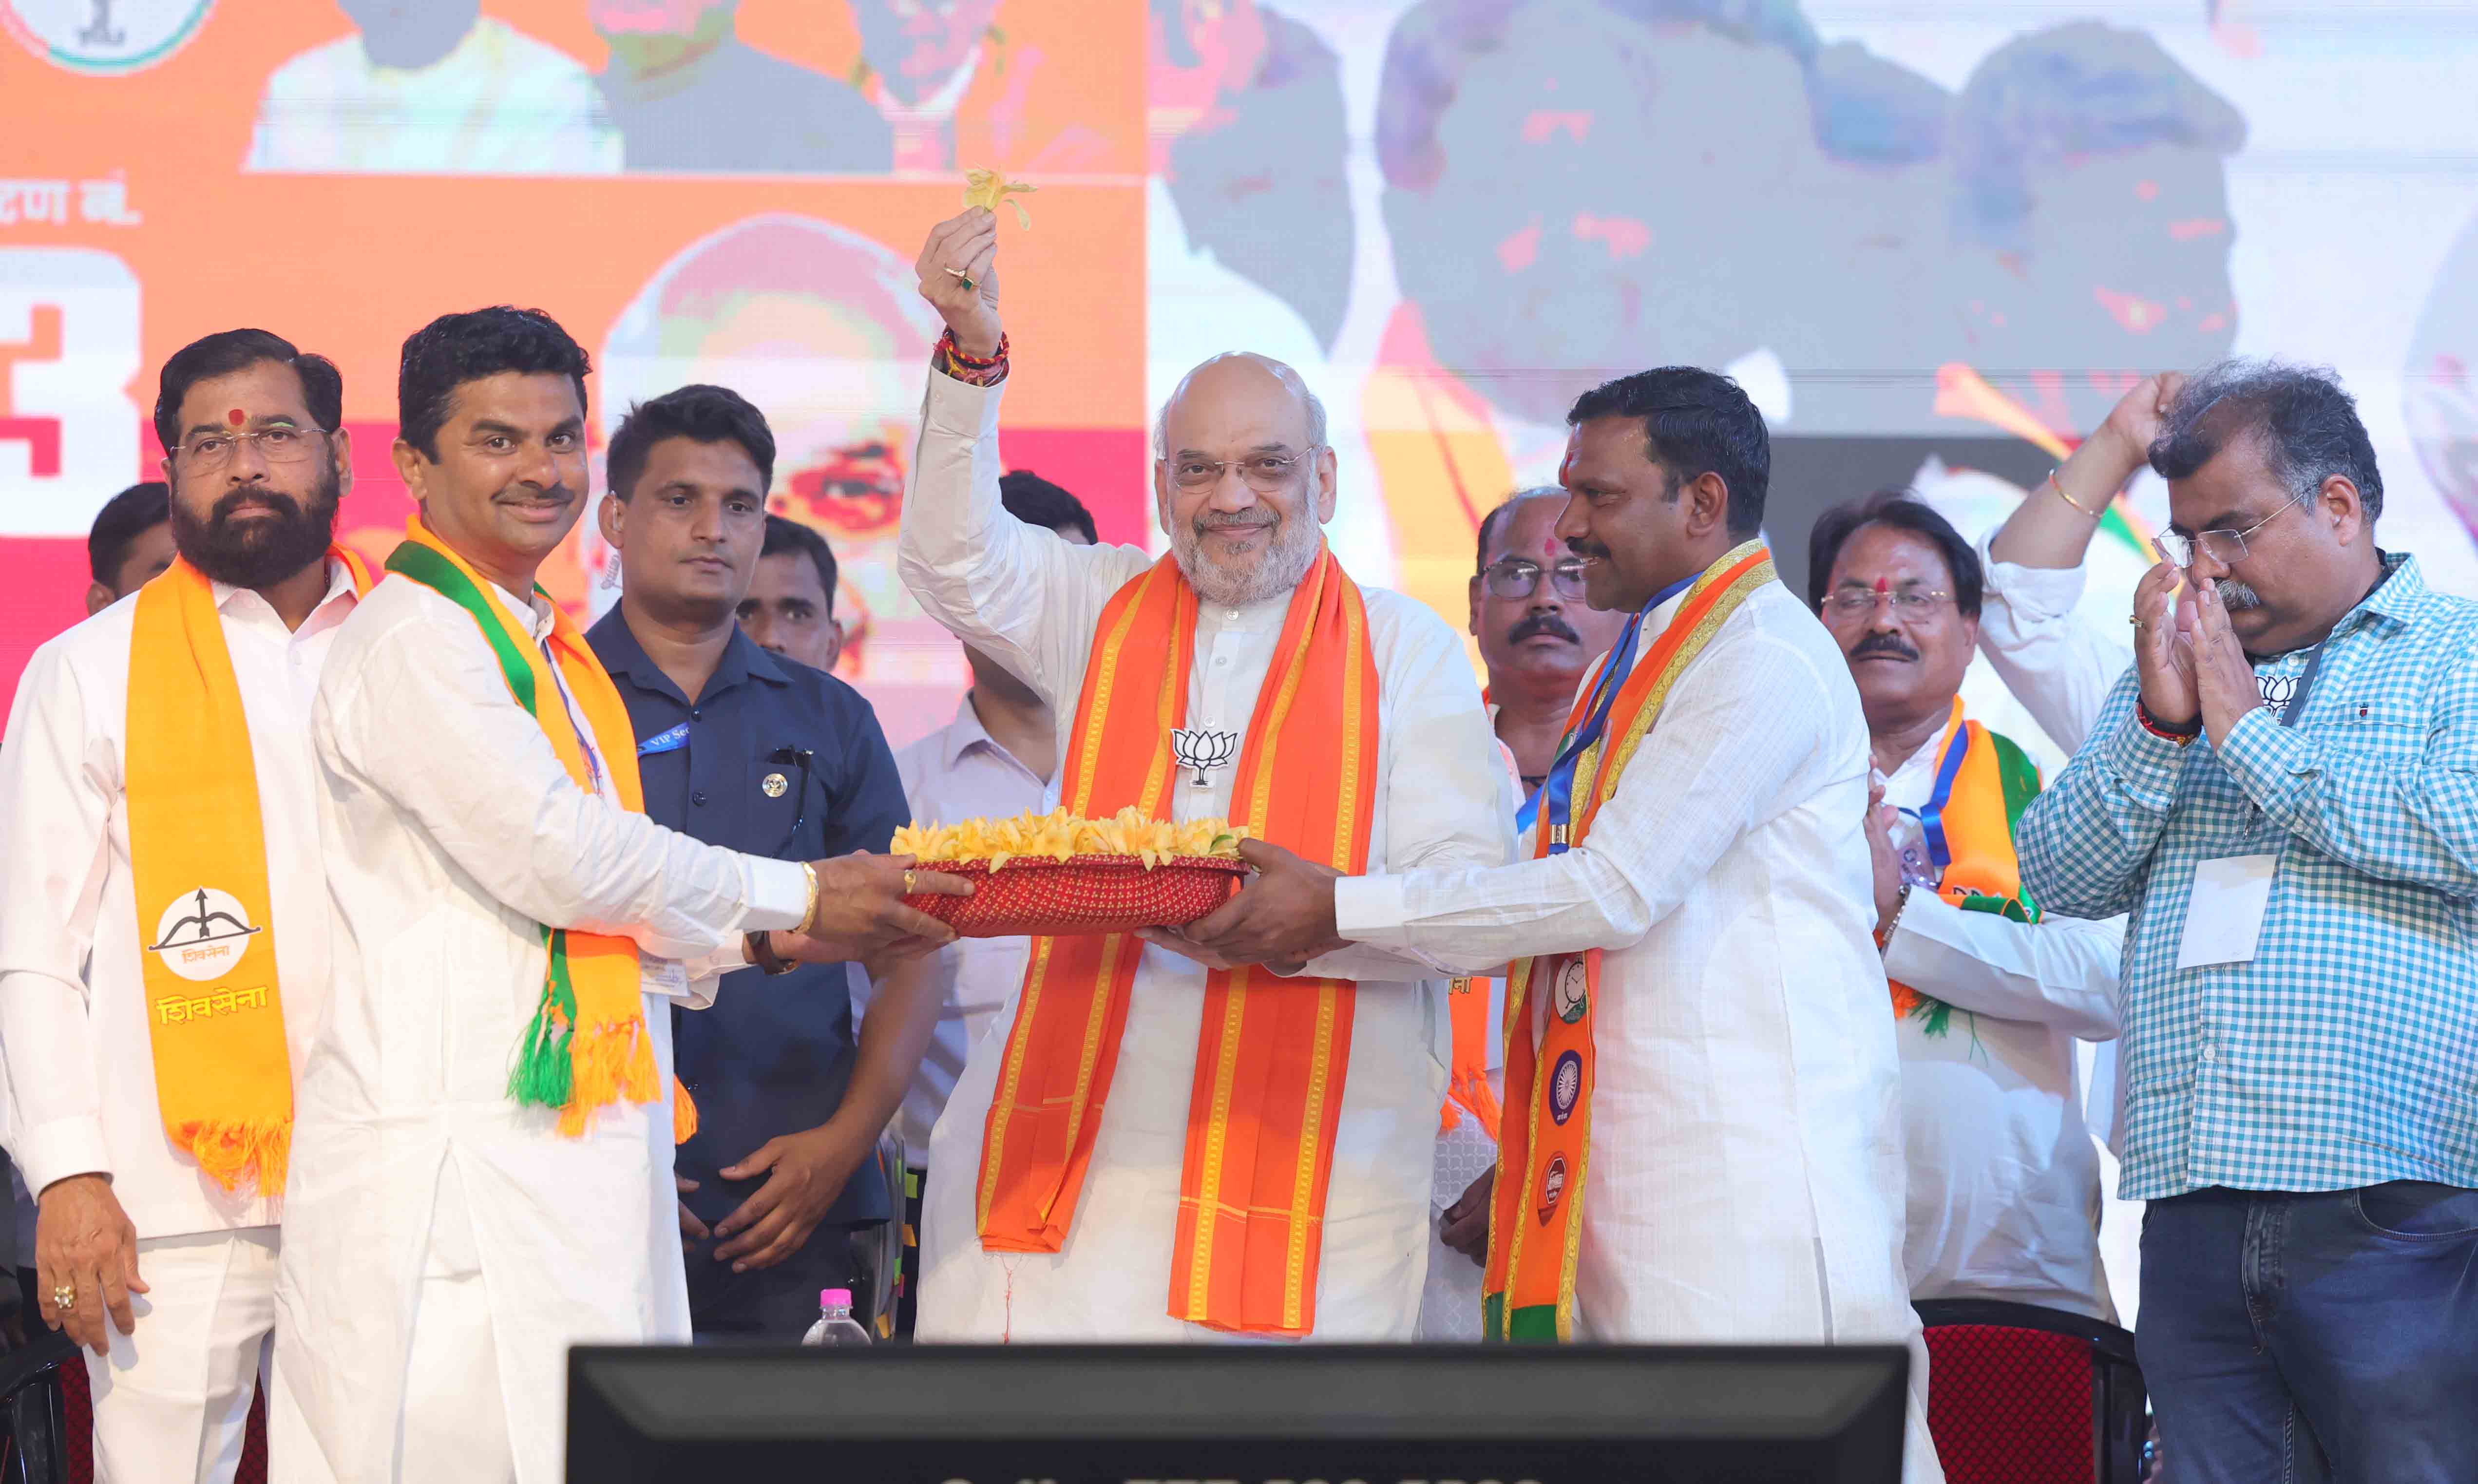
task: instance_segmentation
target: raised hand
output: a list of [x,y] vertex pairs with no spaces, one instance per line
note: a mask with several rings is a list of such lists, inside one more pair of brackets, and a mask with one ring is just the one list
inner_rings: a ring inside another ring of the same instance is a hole
[[2190,641],[2194,680],[2203,724],[2215,748],[2222,744],[2231,729],[2248,714],[2263,705],[2255,671],[2232,627],[2215,584],[2201,584],[2180,607],[2180,619]]
[[2113,440],[2130,460],[2127,472],[2146,458],[2149,445],[2159,437],[2168,409],[2188,379],[2182,372],[2168,371],[2148,375],[2116,403],[2104,421],[2099,435]]
[[938,311],[964,354],[984,359],[996,353],[1002,332],[999,307],[999,285],[996,264],[997,218],[990,210],[976,206],[933,227],[914,265],[921,294]]
[[2134,600],[2134,616],[2137,623],[2135,647],[2141,704],[2152,719],[2170,730],[2193,727],[2202,713],[2190,640],[2181,641],[2182,616],[2194,603],[2190,587],[2180,596],[2177,590],[2187,574],[2163,561],[2153,567],[2138,583]]

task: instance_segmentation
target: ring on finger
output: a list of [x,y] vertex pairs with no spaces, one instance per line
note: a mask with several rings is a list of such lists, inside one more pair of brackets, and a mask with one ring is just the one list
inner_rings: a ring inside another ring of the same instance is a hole
[[77,1291],[75,1285],[70,1282],[62,1282],[55,1285],[52,1292],[52,1298],[56,1310],[63,1313],[73,1310],[76,1304]]
[[904,895],[916,894],[915,888],[915,872],[910,869],[906,869],[903,874],[902,883]]

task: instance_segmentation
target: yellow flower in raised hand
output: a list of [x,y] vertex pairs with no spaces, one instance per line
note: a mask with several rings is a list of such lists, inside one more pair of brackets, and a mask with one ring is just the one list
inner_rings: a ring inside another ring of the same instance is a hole
[[1022,202],[1010,199],[1013,195],[1033,193],[1037,189],[1025,182],[1004,180],[999,172],[981,167],[967,170],[964,203],[967,208],[985,208],[995,212],[1002,200],[1012,208],[1022,228],[1028,230],[1029,217]]

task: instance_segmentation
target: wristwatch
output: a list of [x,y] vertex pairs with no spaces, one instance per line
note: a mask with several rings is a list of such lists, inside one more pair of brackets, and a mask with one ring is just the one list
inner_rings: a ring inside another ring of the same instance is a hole
[[748,962],[770,977],[791,973],[797,966],[796,962],[786,960],[772,950],[770,932],[757,931],[745,934],[745,950]]

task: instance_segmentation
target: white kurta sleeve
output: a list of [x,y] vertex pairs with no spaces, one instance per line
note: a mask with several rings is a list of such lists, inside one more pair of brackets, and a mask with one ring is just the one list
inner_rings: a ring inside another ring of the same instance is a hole
[[1526,956],[1632,947],[1701,882],[1731,844],[1763,819],[1825,736],[1828,690],[1806,654],[1757,630],[1723,635],[1676,689],[1635,753],[1582,847],[1493,869],[1458,869],[1347,879],[1336,886],[1337,930],[1355,942],[1410,950],[1452,971],[1477,973]]
[[9,1073],[11,1148],[33,1194],[70,1174],[114,1171],[102,1121],[94,1039],[83,971],[96,930],[110,852],[108,828],[118,766],[106,743],[89,749],[87,710],[79,679],[57,645],[38,651],[21,676],[0,760],[0,1046]]
[[2069,755],[2080,750],[2116,679],[2133,661],[2130,646],[2117,643],[2075,613],[2086,584],[2084,568],[2036,568],[1995,561],[1989,550],[1993,533],[1982,538],[1979,552],[1986,581],[1980,625],[1980,647],[2010,692],[2060,748]]
[[538,722],[511,698],[493,655],[469,619],[458,613],[455,626],[430,625],[415,615],[369,647],[354,674],[329,672],[322,685],[316,732],[322,764],[384,796],[415,818],[453,862],[498,901],[541,923],[629,937],[649,954],[683,960],[709,959],[744,931],[796,927],[808,896],[799,864],[748,856],[695,841],[580,788],[570,779]]
[[[1391,763],[1380,778],[1388,825],[1382,870],[1392,873],[1502,867],[1512,855],[1514,824],[1504,764],[1460,640],[1442,622],[1424,611],[1408,616],[1380,684],[1392,698],[1384,716],[1394,734],[1381,746]],[[1302,972],[1316,976],[1378,981],[1417,979],[1453,971],[1413,950],[1363,942],[1309,962]]]
[[2115,1039],[2121,1028],[2118,972],[2124,918],[2096,921],[2052,915],[2032,925],[1992,914],[1961,909],[1928,892],[1913,892],[1884,954],[1886,976],[1960,1008],[1999,1019],[2042,1024],[2084,1040],[2102,1042]]
[[1016,519],[1002,505],[998,430],[1004,384],[975,388],[934,370],[929,373],[912,477],[902,512],[898,551],[898,573],[923,608],[964,642],[999,661],[1063,714],[1075,706],[1100,614],[1113,593],[1152,563],[1141,547],[1079,545]]

